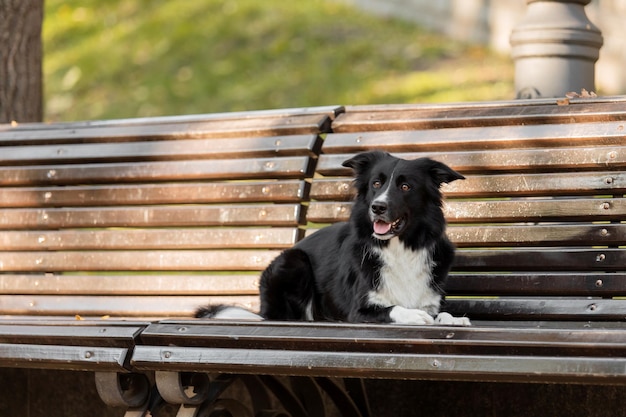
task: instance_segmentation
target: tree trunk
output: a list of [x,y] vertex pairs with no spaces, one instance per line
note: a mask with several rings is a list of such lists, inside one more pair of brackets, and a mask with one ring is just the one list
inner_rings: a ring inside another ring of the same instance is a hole
[[43,0],[0,0],[0,123],[17,122],[38,122],[43,120],[42,58],[42,48],[41,33],[43,17]]

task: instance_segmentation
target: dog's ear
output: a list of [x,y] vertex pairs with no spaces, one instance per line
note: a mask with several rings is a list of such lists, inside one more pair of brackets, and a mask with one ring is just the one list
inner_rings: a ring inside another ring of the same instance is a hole
[[439,188],[443,183],[449,183],[453,181],[461,179],[465,179],[465,177],[448,166],[438,161],[430,160],[430,165],[429,172],[435,183]]
[[356,175],[360,175],[368,171],[375,163],[389,155],[387,153],[379,151],[373,151],[369,152],[360,153],[342,163],[342,166],[352,168]]

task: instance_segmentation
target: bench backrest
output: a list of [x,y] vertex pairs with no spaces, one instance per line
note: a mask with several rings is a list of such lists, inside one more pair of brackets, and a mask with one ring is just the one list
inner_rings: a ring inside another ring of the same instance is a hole
[[133,316],[147,317],[190,316],[196,307],[210,301],[232,303],[256,308],[258,274],[281,249],[291,246],[301,235],[299,228],[304,220],[303,201],[309,191],[305,179],[313,175],[314,157],[319,151],[321,133],[328,130],[337,107],[232,114],[140,119],[103,122],[5,127],[0,133],[0,314],[24,315]]
[[530,101],[501,103],[496,107],[480,104],[462,106],[372,106],[348,107],[333,123],[333,133],[327,136],[317,168],[319,176],[313,181],[307,221],[322,224],[347,219],[351,204],[350,173],[340,163],[356,152],[372,149],[382,149],[407,158],[426,156],[442,161],[465,175],[467,179],[443,187],[446,198],[445,214],[449,224],[448,234],[458,247],[458,254],[447,287],[447,309],[458,315],[467,315],[474,320],[624,320],[626,316],[626,292],[626,198],[626,102],[623,98],[592,101]]
[[426,156],[443,161],[468,177],[445,187],[448,233],[460,250],[448,286],[448,311],[477,320],[624,320],[626,313],[626,247],[626,199],[626,102],[625,98],[563,101],[543,100],[451,105],[338,107],[46,125],[0,126],[0,314],[29,315],[144,317],[190,317],[197,306],[213,301],[258,308],[258,274],[277,253],[318,227],[348,218],[352,195],[350,172],[340,163],[360,150],[382,149],[407,158]]

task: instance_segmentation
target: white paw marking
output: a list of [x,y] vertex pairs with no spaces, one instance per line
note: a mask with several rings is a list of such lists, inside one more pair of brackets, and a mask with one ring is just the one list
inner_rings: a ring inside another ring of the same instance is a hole
[[392,322],[400,324],[421,325],[431,325],[435,322],[433,317],[425,311],[417,309],[409,309],[402,307],[398,306],[394,306],[391,310],[389,314]]
[[443,312],[438,314],[434,321],[435,324],[443,325],[462,326],[471,326],[471,323],[468,317],[455,317],[448,313]]

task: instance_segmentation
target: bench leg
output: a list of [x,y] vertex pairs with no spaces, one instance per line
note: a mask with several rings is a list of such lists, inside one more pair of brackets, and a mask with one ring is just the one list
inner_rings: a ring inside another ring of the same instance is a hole
[[333,415],[356,417],[370,417],[370,412],[366,394],[361,380],[353,379],[345,380],[321,377],[280,377],[265,375],[235,375],[223,374],[216,377],[201,373],[158,371],[155,376],[156,386],[160,395],[167,403],[179,405],[176,417],[201,417],[213,415],[230,415],[238,417],[292,417],[299,416],[324,417],[328,415],[327,405],[332,403],[336,411]]
[[95,380],[97,392],[104,403],[112,407],[123,407],[127,409],[125,417],[144,417],[148,408],[148,401],[150,394],[151,385],[147,375],[131,373],[101,372],[95,372]]

